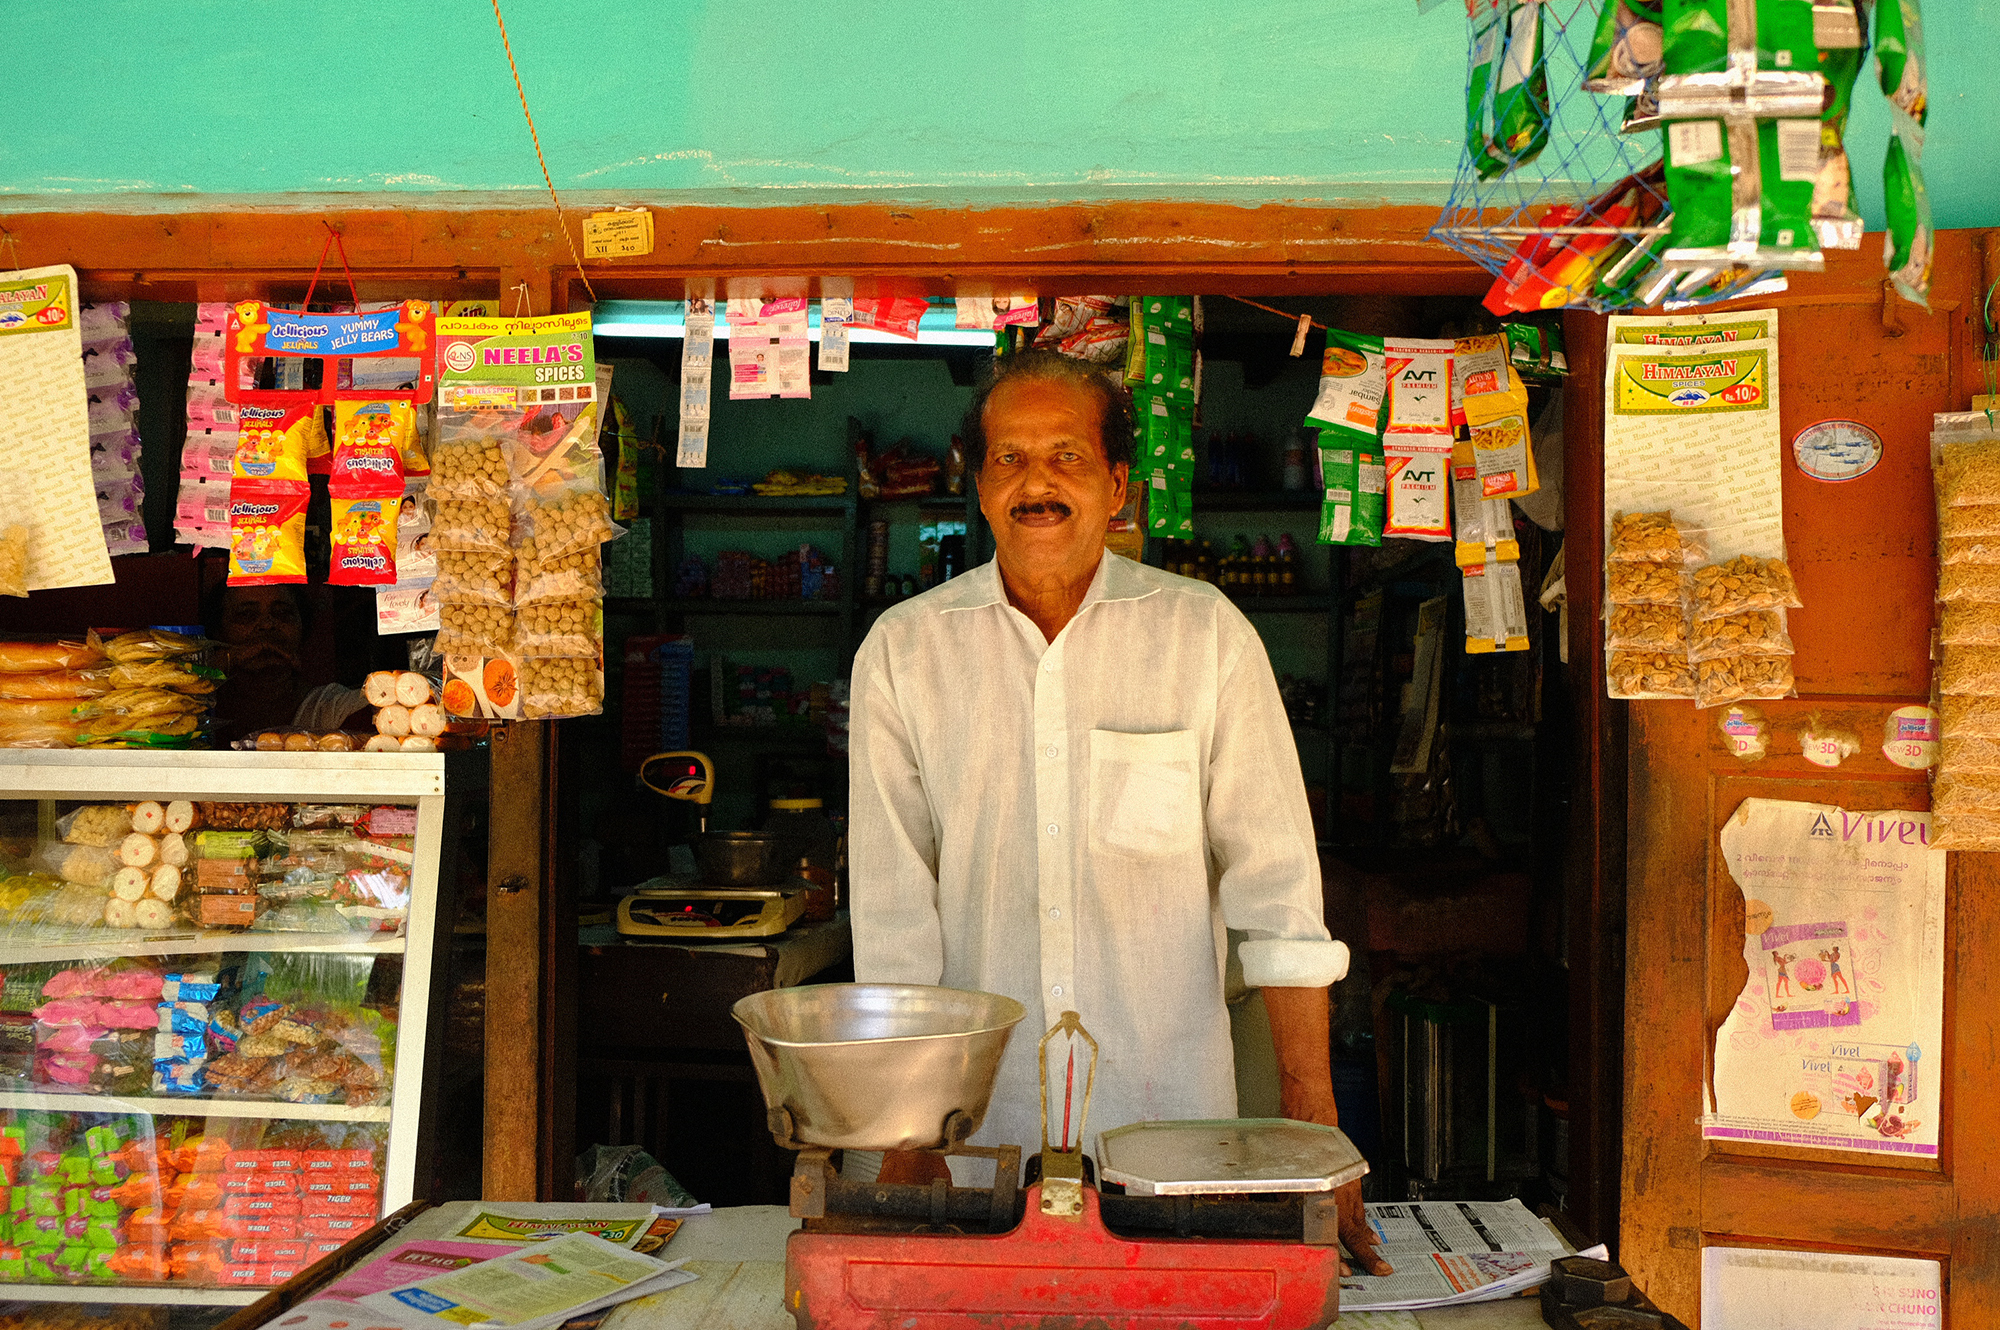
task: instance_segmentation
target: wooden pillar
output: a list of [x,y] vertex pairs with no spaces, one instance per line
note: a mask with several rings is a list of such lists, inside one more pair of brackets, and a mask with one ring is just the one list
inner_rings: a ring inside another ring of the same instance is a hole
[[491,743],[487,917],[483,1171],[484,1199],[518,1201],[543,1199],[542,1148],[549,1089],[543,1079],[550,1034],[545,995],[549,882],[546,824],[550,815],[548,751],[553,737],[548,722],[515,722],[495,727]]

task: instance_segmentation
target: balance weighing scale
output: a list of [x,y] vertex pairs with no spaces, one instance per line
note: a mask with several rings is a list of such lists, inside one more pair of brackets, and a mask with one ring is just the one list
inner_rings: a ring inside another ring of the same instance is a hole
[[[788,1240],[784,1299],[800,1330],[1044,1330],[1055,1325],[1130,1330],[1319,1330],[1338,1318],[1341,1280],[1335,1188],[1364,1176],[1369,1167],[1342,1132],[1283,1119],[1138,1123],[1105,1133],[1095,1168],[1082,1149],[1098,1048],[1072,1011],[1043,1036],[1039,1052],[1046,1088],[1049,1041],[1060,1033],[1089,1045],[1089,1067],[1074,1145],[1068,1140],[1069,1093],[1064,1094],[1061,1143],[1050,1141],[1051,1106],[1045,1090],[1043,1141],[1022,1185],[1020,1148],[967,1146],[991,1092],[991,1068],[975,1101],[944,1116],[940,1154],[989,1158],[996,1164],[991,1188],[849,1182],[831,1164],[832,1149],[799,1137],[829,1137],[828,1107],[855,1106],[865,1045],[911,1043],[895,1037],[802,1044],[794,1031],[773,1044],[752,1025],[756,1010],[784,995],[757,994],[737,1004],[780,1147],[800,1150],[791,1185],[791,1214],[804,1222]],[[868,1077],[884,1103],[945,1079],[928,1070],[899,1091],[893,1077]]]
[[[614,919],[620,935],[671,938],[684,941],[719,942],[772,937],[782,933],[803,916],[809,886],[737,888],[703,884],[695,874],[659,876],[640,884],[620,902]],[[704,833],[715,786],[712,762],[699,751],[655,754],[641,765],[640,780],[664,797],[696,804],[699,830]],[[665,784],[655,784],[645,771],[652,763],[669,759],[684,759],[681,769]]]

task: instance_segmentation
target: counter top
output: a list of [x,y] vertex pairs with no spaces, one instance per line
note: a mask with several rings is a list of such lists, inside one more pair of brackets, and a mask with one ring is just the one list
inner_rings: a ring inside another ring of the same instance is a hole
[[[699,1278],[695,1282],[621,1306],[605,1321],[604,1330],[797,1330],[783,1303],[785,1238],[799,1225],[782,1206],[731,1207],[687,1219],[661,1255],[668,1260],[682,1259]],[[1482,1304],[1412,1313],[1347,1313],[1337,1322],[1341,1330],[1522,1330],[1543,1326],[1537,1299],[1515,1298]]]
[[843,909],[831,920],[816,923],[802,922],[775,937],[726,942],[694,942],[659,936],[627,936],[618,934],[614,924],[588,925],[578,928],[578,946],[590,949],[673,950],[690,956],[776,958],[776,970],[772,987],[794,986],[847,959],[853,952],[848,913]]

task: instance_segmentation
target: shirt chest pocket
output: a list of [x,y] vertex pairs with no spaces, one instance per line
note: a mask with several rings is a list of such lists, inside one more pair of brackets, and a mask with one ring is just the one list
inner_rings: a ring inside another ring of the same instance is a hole
[[1188,853],[1201,845],[1203,816],[1200,793],[1199,748],[1194,730],[1135,734],[1094,728],[1090,735],[1089,807],[1091,848],[1128,856],[1151,858]]

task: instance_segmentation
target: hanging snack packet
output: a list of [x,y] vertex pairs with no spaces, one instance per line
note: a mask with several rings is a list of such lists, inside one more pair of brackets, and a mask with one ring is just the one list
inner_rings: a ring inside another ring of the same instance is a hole
[[331,496],[331,561],[327,582],[332,585],[386,585],[395,583],[397,520],[402,497],[400,479],[393,495]]
[[1459,339],[1454,343],[1453,388],[1462,394],[1462,426],[1470,443],[1481,499],[1523,497],[1540,489],[1529,444],[1528,399],[1525,383],[1509,368],[1505,338],[1495,335]]
[[232,487],[228,511],[230,528],[230,586],[305,583],[304,539],[305,511],[310,493],[304,486],[252,481],[237,481]]
[[[1324,481],[1322,512],[1317,541],[1322,544],[1380,546],[1383,532],[1386,476],[1378,442],[1347,431],[1321,430],[1319,451]],[[1336,439],[1341,446],[1326,446]]]
[[1884,97],[1920,127],[1927,121],[1927,85],[1921,16],[1918,0],[1877,0],[1878,19],[1875,48],[1879,86]]
[[1465,651],[1469,654],[1521,651],[1529,649],[1527,614],[1518,563],[1498,561],[1462,568],[1465,629]]
[[1387,490],[1383,535],[1434,541],[1450,540],[1449,471],[1452,442],[1450,420],[1451,354],[1453,343],[1440,340],[1385,340],[1384,351],[1388,390],[1385,433],[1383,443]]
[[1364,448],[1372,445],[1381,432],[1381,410],[1386,387],[1383,341],[1379,337],[1328,329],[1317,396],[1306,421],[1322,430],[1321,446],[1334,446],[1330,433]]
[[237,480],[290,482],[305,485],[310,443],[325,441],[317,406],[270,407],[243,406],[231,475]]
[[1785,268],[1819,270],[1824,264],[1812,223],[1812,202],[1820,165],[1821,126],[1817,119],[1750,120],[1684,120],[1667,126],[1666,180],[1673,205],[1670,242],[1661,259],[1667,269],[1715,268],[1739,263],[1756,269]]
[[1449,396],[1452,368],[1453,341],[1403,339],[1383,341],[1388,392],[1385,435],[1450,435]]
[[1582,89],[1595,93],[1632,95],[1642,93],[1646,81],[1662,72],[1662,0],[1604,0],[1581,82]]
[[1473,26],[1473,72],[1468,84],[1468,149],[1482,179],[1491,179],[1534,159],[1546,145],[1551,117],[1541,27],[1541,4],[1536,0],[1469,0],[1468,14]]
[[1933,258],[1933,231],[1930,205],[1916,157],[1905,147],[1905,137],[1900,130],[1890,138],[1884,161],[1883,176],[1887,228],[1884,239],[1884,262],[1896,290],[1905,298],[1926,308]]
[[1770,117],[1817,116],[1823,103],[1823,86],[1819,73],[1813,0],[1663,0],[1663,72],[1659,86],[1659,111],[1668,120],[1725,116]]
[[408,403],[340,400],[335,402],[335,445],[328,486],[334,491],[401,494],[403,487],[403,435],[413,428],[412,409]]
[[1852,93],[1864,61],[1866,20],[1858,0],[1842,0],[1842,7],[1852,13],[1857,29],[1857,45],[1820,48],[1819,69],[1827,85],[1826,101],[1820,116],[1820,168],[1815,180],[1811,209],[1813,223],[1821,248],[1856,249],[1860,244],[1864,228],[1853,189],[1851,167],[1843,142],[1852,102]]
[[1455,542],[1455,562],[1462,568],[1494,561],[1519,560],[1519,543],[1514,531],[1511,503],[1505,498],[1488,499],[1483,496],[1470,439],[1454,440],[1452,459],[1452,504]]
[[431,543],[437,550],[480,551],[511,555],[511,515],[509,503],[503,496],[483,500],[441,501],[436,504]]

